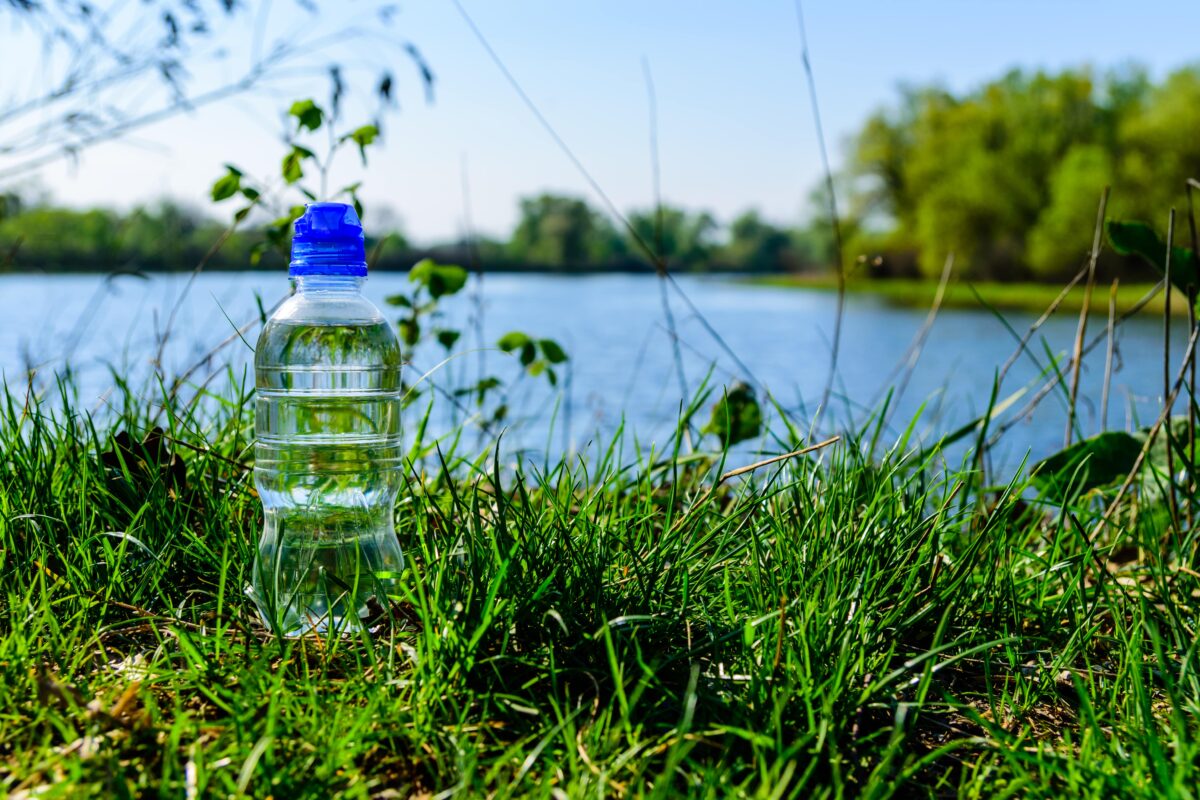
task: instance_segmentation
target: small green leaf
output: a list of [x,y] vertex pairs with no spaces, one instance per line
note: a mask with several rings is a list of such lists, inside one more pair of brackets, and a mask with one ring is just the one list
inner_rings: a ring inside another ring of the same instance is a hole
[[1081,493],[1105,486],[1125,477],[1132,469],[1143,446],[1144,439],[1121,431],[1109,431],[1076,443],[1036,464],[1033,469],[1033,482],[1050,502],[1061,503],[1068,501],[1068,490]]
[[447,350],[451,350],[462,334],[454,330],[443,329],[436,332],[436,338],[440,345]]
[[284,158],[281,167],[281,173],[286,183],[292,184],[300,180],[303,176],[302,162],[306,156],[311,156],[311,153],[298,146],[294,146]]
[[527,370],[531,376],[536,377],[541,374],[547,368],[547,362],[544,360],[536,360],[528,365]]
[[761,409],[752,389],[744,383],[738,382],[728,389],[719,401],[713,405],[710,422],[702,429],[702,433],[716,435],[724,447],[755,437],[760,433],[762,422]]
[[[1166,243],[1149,224],[1135,221],[1107,221],[1106,228],[1109,240],[1116,252],[1123,255],[1137,255],[1154,267],[1161,273],[1165,272],[1167,247]],[[1171,248],[1171,284],[1185,292],[1200,288],[1200,263],[1190,248],[1175,246]]]
[[510,353],[527,345],[530,341],[530,337],[525,333],[518,331],[513,331],[504,335],[497,341],[497,345],[502,351]]
[[535,361],[536,357],[536,348],[532,341],[522,345],[519,357],[521,364],[529,369]]
[[321,126],[324,116],[323,110],[310,99],[295,101],[290,108],[288,113],[297,119],[298,130],[303,128],[313,132]]
[[553,364],[557,364],[562,363],[568,360],[568,356],[558,343],[554,340],[550,339],[540,339],[537,343],[547,361]]
[[254,206],[246,206],[235,212],[234,217],[235,222],[242,222],[252,210]]
[[412,308],[412,302],[406,295],[396,294],[385,297],[385,302],[391,305],[406,308]]
[[376,140],[379,135],[379,130],[377,126],[372,124],[368,124],[360,127],[345,135],[339,140],[343,142],[349,140],[353,141],[358,147],[363,164],[366,165],[366,156],[365,149]]
[[401,319],[398,324],[401,340],[406,344],[410,346],[415,346],[420,338],[420,327],[418,322],[414,319]]
[[251,265],[256,266],[260,263],[263,254],[268,248],[268,242],[255,242],[251,249],[249,257]]
[[464,396],[472,394],[477,394],[477,402],[482,403],[487,393],[492,390],[502,386],[502,382],[494,376],[490,376],[477,382],[475,385],[461,388],[454,391],[454,396]]
[[258,200],[260,196],[259,191],[252,187],[242,187],[241,191],[244,197],[249,201],[254,202]]
[[220,202],[231,197],[239,191],[241,174],[232,170],[230,170],[213,184],[211,191],[211,197],[214,202]]
[[438,264],[431,259],[425,258],[412,267],[409,272],[409,280],[425,287],[434,299],[454,294],[461,290],[467,281],[468,274],[466,270],[459,266]]

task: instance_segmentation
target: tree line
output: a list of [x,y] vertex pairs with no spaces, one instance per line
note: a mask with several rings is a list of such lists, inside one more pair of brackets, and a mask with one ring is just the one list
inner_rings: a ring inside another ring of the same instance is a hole
[[[1087,68],[1053,73],[1016,71],[960,94],[935,86],[901,88],[898,102],[871,115],[849,141],[849,158],[834,182],[842,209],[843,266],[854,276],[937,276],[949,253],[954,253],[957,274],[975,279],[1060,281],[1077,271],[1088,255],[1103,186],[1112,186],[1109,219],[1145,221],[1164,233],[1169,208],[1187,212],[1186,180],[1200,175],[1200,67],[1180,68],[1156,84],[1142,68],[1130,66],[1098,75]],[[828,271],[836,258],[823,188],[811,193],[811,223],[790,227],[775,225],[752,209],[723,224],[710,213],[669,206],[633,210],[617,223],[579,197],[545,194],[519,199],[517,224],[506,238],[481,237],[419,249],[396,231],[374,242],[377,269],[406,269],[423,255],[492,270],[600,271],[653,269],[659,260],[679,271],[800,272]],[[0,270],[183,270],[193,268],[225,233],[225,224],[168,201],[122,214],[107,209],[71,210],[0,194]],[[286,241],[258,258],[266,226],[249,224],[226,238],[207,266],[215,270],[281,265],[286,258]],[[1101,276],[1148,277],[1145,267],[1108,251],[1100,261]]]
[[[619,227],[581,198],[543,194],[519,200],[518,222],[508,239],[481,237],[441,243],[428,248],[413,246],[399,230],[384,234],[372,228],[367,209],[368,247],[377,270],[405,270],[423,256],[501,271],[568,271],[651,270],[660,253],[670,269],[693,271],[782,272],[816,268],[828,262],[828,238],[818,229],[784,229],[767,222],[755,211],[746,211],[723,229],[712,214],[671,207],[629,213],[630,230]],[[281,267],[286,261],[287,242],[257,254],[255,245],[264,241],[263,230],[252,223],[229,234],[226,224],[170,201],[136,208],[126,214],[106,209],[75,210],[44,204],[24,204],[14,195],[0,196],[0,270],[61,272],[191,270],[203,259],[207,269],[221,270]]]
[[[1140,67],[1130,66],[1097,75],[1087,68],[1056,73],[1015,71],[961,95],[936,87],[905,88],[898,103],[872,115],[853,139],[849,164],[839,182],[849,200],[846,259],[885,274],[937,276],[949,252],[955,255],[956,272],[980,279],[1059,281],[1075,273],[1088,256],[1103,187],[1111,186],[1108,219],[1145,221],[1164,234],[1170,208],[1187,215],[1186,181],[1200,175],[1200,66],[1178,69],[1156,85]],[[1110,274],[1132,273],[1146,278],[1145,268],[1109,253],[1100,266]],[[1177,243],[1184,244],[1188,229],[1181,215]]]

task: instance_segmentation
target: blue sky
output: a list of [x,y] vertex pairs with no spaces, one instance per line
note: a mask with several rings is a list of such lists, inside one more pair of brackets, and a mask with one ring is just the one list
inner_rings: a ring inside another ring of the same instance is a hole
[[[820,163],[801,65],[793,0],[462,0],[465,6],[527,92],[622,210],[652,203],[643,58],[649,61],[657,88],[663,194],[668,203],[713,210],[723,221],[751,206],[780,222],[799,221],[809,213],[807,196],[820,177]],[[907,0],[808,0],[805,13],[826,132],[835,166],[843,157],[847,138],[871,111],[895,99],[898,84],[938,82],[955,89],[967,89],[1014,67],[1055,69],[1089,64],[1101,69],[1137,60],[1155,76],[1200,58],[1196,43],[1200,14],[1194,3],[1061,0]],[[515,219],[517,197],[545,190],[590,195],[588,187],[508,86],[449,0],[403,2],[393,21],[394,34],[416,42],[437,75],[437,102],[427,107],[413,74],[395,48],[374,37],[354,41],[353,47],[329,54],[355,65],[394,63],[403,110],[388,120],[384,144],[364,173],[351,156],[342,159],[337,181],[363,180],[367,209],[391,208],[410,237],[422,241],[456,235],[463,226],[463,163],[468,165],[474,223],[483,233],[504,233]],[[326,95],[326,83],[295,80],[140,131],[134,140],[92,148],[76,165],[60,164],[42,171],[36,181],[60,203],[125,207],[166,195],[201,205],[225,161],[264,175],[276,169],[281,154],[279,114],[293,97]],[[269,22],[270,35],[358,24],[376,28],[363,2],[328,3],[322,16],[312,19],[288,2],[276,2]],[[36,62],[37,44],[27,29],[0,15],[0,76]],[[248,56],[248,36],[232,31],[229,57],[196,73],[197,85],[235,72]]]

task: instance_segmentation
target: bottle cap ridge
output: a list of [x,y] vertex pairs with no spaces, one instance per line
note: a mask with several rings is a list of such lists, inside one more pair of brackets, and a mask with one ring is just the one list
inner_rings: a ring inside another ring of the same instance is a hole
[[289,275],[334,275],[367,276],[363,227],[353,207],[345,203],[319,202],[307,205],[304,214],[295,221]]

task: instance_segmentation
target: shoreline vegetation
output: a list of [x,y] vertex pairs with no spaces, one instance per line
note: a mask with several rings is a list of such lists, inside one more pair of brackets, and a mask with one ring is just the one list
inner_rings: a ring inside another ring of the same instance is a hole
[[[992,281],[952,280],[947,283],[941,308],[986,310],[988,305],[999,311],[1044,312],[1061,294],[1063,285],[1028,282],[1005,283]],[[924,279],[868,279],[850,277],[846,282],[847,294],[875,296],[891,305],[912,308],[930,308],[936,296],[939,281]],[[1115,314],[1120,315],[1130,312],[1152,292],[1153,296],[1139,309],[1138,314],[1162,315],[1166,301],[1165,293],[1157,289],[1159,284],[1148,282],[1118,284],[1115,300]],[[752,285],[826,292],[837,292],[837,277],[827,274],[742,276],[738,280]],[[1085,289],[1081,281],[1067,293],[1058,306],[1058,313],[1079,313],[1085,301]],[[1107,316],[1111,284],[1096,284],[1093,289],[1089,310],[1090,314]],[[1187,318],[1189,305],[1182,292],[1175,290],[1171,296],[1171,313],[1173,317]]]

